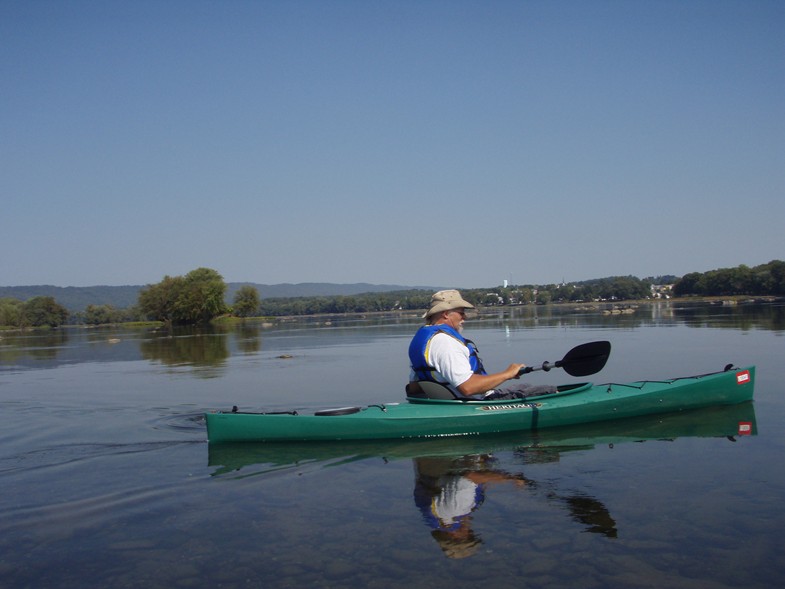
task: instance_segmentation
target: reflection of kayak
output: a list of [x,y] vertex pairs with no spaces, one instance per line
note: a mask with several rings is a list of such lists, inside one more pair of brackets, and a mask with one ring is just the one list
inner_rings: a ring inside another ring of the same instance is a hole
[[662,415],[624,419],[593,424],[553,428],[539,432],[530,431],[478,437],[422,438],[411,440],[392,440],[336,441],[311,444],[278,442],[270,443],[231,443],[209,444],[209,466],[220,467],[215,474],[237,471],[253,465],[261,465],[260,472],[266,472],[287,466],[312,464],[333,465],[376,457],[382,457],[387,460],[435,457],[453,458],[458,456],[488,454],[513,450],[526,464],[558,461],[562,453],[593,448],[598,445],[604,445],[653,440],[674,440],[687,437],[734,439],[739,435],[757,435],[753,403],[746,402],[736,405],[712,407]]
[[748,367],[703,375],[656,381],[640,381],[622,384],[612,383],[597,385],[586,383],[563,386],[555,393],[513,400],[467,401],[424,398],[409,398],[407,403],[373,405],[363,408],[354,407],[315,412],[316,414],[220,412],[205,414],[209,442],[368,440],[459,436],[533,430],[671,412],[718,405],[731,405],[751,400],[753,396],[755,367]]

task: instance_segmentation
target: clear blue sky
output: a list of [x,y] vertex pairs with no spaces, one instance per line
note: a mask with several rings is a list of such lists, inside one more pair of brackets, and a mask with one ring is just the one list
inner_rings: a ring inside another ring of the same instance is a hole
[[48,284],[63,286],[147,284],[203,266],[219,271],[227,281],[373,283],[467,287],[583,280],[615,275],[677,274],[785,259],[785,2],[775,1],[306,1],[36,1],[0,0],[0,286]]

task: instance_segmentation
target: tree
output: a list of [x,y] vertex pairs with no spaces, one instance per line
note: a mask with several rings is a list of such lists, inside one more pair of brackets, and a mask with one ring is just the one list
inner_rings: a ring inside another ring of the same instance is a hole
[[216,317],[227,312],[225,300],[226,285],[222,277],[217,271],[206,268],[199,268],[188,273],[184,279],[184,287],[177,300],[175,317],[178,323],[189,324],[202,324],[207,323]]
[[86,307],[84,314],[84,322],[88,325],[101,325],[115,323],[119,323],[123,318],[121,312],[111,305],[93,305],[91,304]]
[[260,299],[258,291],[255,287],[248,285],[243,285],[235,294],[233,305],[233,311],[236,316],[241,317],[251,317],[257,315],[260,305]]
[[22,320],[23,302],[14,298],[9,297],[0,299],[0,326],[7,326],[20,327]]
[[694,295],[713,296],[742,295],[777,295],[785,293],[785,262],[777,260],[753,268],[743,265],[733,268],[723,268],[701,273],[693,272],[682,277],[674,286],[673,291],[676,296]]
[[674,284],[673,291],[674,295],[679,296],[683,296],[693,294],[698,294],[701,288],[700,285],[702,278],[702,274],[697,272],[693,272],[685,275]]
[[175,308],[178,297],[184,286],[184,277],[171,277],[166,275],[161,282],[147,287],[141,290],[139,295],[138,302],[139,307],[146,317],[167,323],[173,323],[175,316]]
[[772,294],[781,295],[785,295],[785,261],[774,260],[761,267],[767,269],[770,280],[769,292]]
[[224,299],[226,285],[219,273],[214,270],[206,268],[199,268],[190,272],[184,277],[180,276],[174,277],[167,276],[158,284],[150,285],[141,291],[139,297],[139,307],[147,317],[172,324],[195,324],[206,323],[227,311]]
[[22,322],[24,326],[37,327],[42,327],[47,326],[55,328],[63,324],[69,316],[68,310],[64,307],[56,302],[53,296],[38,296],[27,301],[23,304],[22,311]]

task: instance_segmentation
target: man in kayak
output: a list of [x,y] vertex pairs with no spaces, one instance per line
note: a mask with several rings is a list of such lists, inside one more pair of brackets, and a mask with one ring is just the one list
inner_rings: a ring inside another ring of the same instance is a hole
[[409,345],[409,357],[411,366],[410,381],[406,393],[421,397],[423,393],[417,382],[426,381],[439,383],[447,387],[457,399],[499,399],[522,398],[528,395],[556,392],[556,387],[519,384],[499,390],[498,387],[509,380],[518,379],[526,364],[512,363],[503,371],[489,375],[484,368],[478,354],[476,345],[462,335],[462,331],[467,309],[474,309],[474,305],[463,299],[458,290],[443,290],[432,295],[429,307],[424,316],[426,324],[417,331]]

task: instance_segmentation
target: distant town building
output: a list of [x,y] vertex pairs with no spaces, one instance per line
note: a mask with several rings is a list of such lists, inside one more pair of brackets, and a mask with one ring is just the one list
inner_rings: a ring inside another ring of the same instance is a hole
[[661,285],[657,285],[651,284],[651,294],[652,298],[658,299],[662,298],[667,299],[671,298],[672,294],[673,284]]

